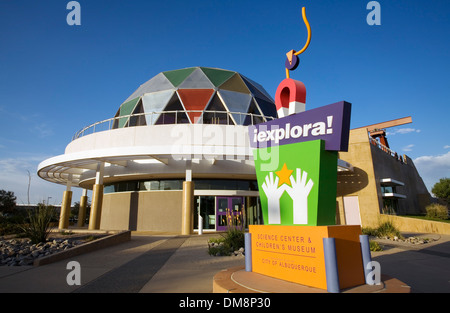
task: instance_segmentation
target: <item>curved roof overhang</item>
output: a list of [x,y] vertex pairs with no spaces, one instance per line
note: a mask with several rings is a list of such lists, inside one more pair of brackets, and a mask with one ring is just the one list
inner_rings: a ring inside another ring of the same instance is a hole
[[[65,154],[50,158],[40,163],[38,167],[38,174],[42,179],[63,185],[80,186],[88,180],[90,185],[95,178],[96,172],[101,164],[105,164],[105,177],[110,180],[149,175],[174,176],[183,176],[186,172],[186,162],[191,161],[194,165],[193,173],[201,176],[232,177],[243,177],[256,176],[254,169],[252,151],[248,142],[248,128],[244,126],[224,125],[183,125],[189,134],[185,139],[173,135],[170,125],[152,125],[154,126],[124,128],[94,133],[72,141],[67,147]],[[337,168],[339,172],[353,170],[351,164],[339,159]],[[211,137],[215,130],[220,138]],[[193,134],[194,138],[189,137]]]

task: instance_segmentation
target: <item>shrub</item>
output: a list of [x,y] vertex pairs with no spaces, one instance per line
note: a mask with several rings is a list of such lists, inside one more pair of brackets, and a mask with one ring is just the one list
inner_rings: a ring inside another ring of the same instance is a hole
[[389,221],[387,221],[380,224],[377,228],[373,228],[367,227],[362,229],[363,234],[375,237],[389,237],[393,238],[394,237],[403,238],[399,230],[395,227],[393,223]]
[[231,255],[234,251],[239,249],[245,246],[245,229],[244,225],[245,217],[245,209],[242,207],[242,211],[235,215],[233,215],[231,211],[227,209],[226,212],[227,229],[226,233],[221,235],[221,238],[217,239],[210,239],[208,243],[208,254],[215,256]]
[[23,224],[22,229],[24,232],[26,237],[30,239],[33,244],[46,241],[48,236],[51,231],[51,222],[55,215],[55,210],[53,206],[48,206],[41,204],[39,204],[38,208],[33,210],[28,210],[28,219],[27,223]]
[[378,237],[394,237],[403,238],[403,237],[400,233],[400,231],[396,228],[392,222],[388,221],[384,222],[377,228],[377,233]]
[[447,206],[435,203],[433,204],[431,204],[426,207],[426,217],[430,218],[447,219],[448,217],[448,210]]
[[370,240],[372,241],[369,241],[370,251],[381,251],[383,250],[381,246],[380,246],[378,242],[374,241]]
[[376,237],[378,237],[378,234],[377,229],[368,227],[364,227],[363,229],[362,227],[362,233],[365,235]]

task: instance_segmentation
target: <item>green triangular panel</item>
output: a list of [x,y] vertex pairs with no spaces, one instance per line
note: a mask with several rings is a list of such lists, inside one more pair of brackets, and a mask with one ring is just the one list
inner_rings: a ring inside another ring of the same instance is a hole
[[[126,116],[130,115],[133,111],[136,105],[140,98],[136,98],[132,100],[124,103],[120,106],[119,113],[119,117]],[[128,116],[127,118],[119,118],[119,122],[118,127],[120,128],[124,127],[124,126],[128,120]]]
[[176,70],[164,72],[163,73],[172,84],[176,87],[178,87],[193,71],[197,68],[188,68],[184,69]]
[[201,67],[201,69],[212,83],[213,83],[215,87],[217,87],[222,84],[227,80],[234,75],[234,72],[216,69],[209,68],[205,68]]

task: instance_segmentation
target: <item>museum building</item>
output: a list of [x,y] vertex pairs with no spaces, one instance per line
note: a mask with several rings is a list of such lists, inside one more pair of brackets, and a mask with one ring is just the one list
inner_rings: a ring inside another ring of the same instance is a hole
[[[154,231],[187,234],[197,231],[224,231],[227,225],[227,213],[246,225],[263,223],[253,158],[248,138],[248,126],[276,119],[277,113],[273,99],[258,83],[237,72],[207,67],[193,67],[160,73],[143,84],[121,104],[114,117],[93,124],[77,132],[66,148],[64,154],[47,159],[38,166],[38,175],[45,180],[67,186],[61,207],[59,229],[67,228],[73,187],[83,188],[80,204],[79,227],[83,225],[88,190],[92,190],[91,209],[89,219],[89,229]],[[383,127],[394,127],[411,121],[402,119],[394,122],[377,124],[350,131],[349,151],[339,153],[336,207],[337,224],[350,224],[371,225],[380,213],[420,212],[429,201],[429,194],[411,160],[405,156],[399,156],[389,149]]]

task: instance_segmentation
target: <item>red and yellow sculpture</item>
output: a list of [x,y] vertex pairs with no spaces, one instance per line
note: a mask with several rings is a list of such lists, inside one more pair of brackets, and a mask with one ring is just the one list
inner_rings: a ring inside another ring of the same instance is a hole
[[299,51],[291,50],[286,54],[287,57],[285,62],[286,74],[286,79],[281,82],[277,89],[275,97],[275,101],[278,117],[281,118],[293,114],[305,111],[306,95],[306,90],[305,85],[301,82],[290,78],[290,71],[295,70],[299,64],[299,55],[306,51],[311,41],[311,28],[306,16],[306,11],[304,6],[302,9],[302,16],[307,29],[308,35],[307,40],[303,48]]

